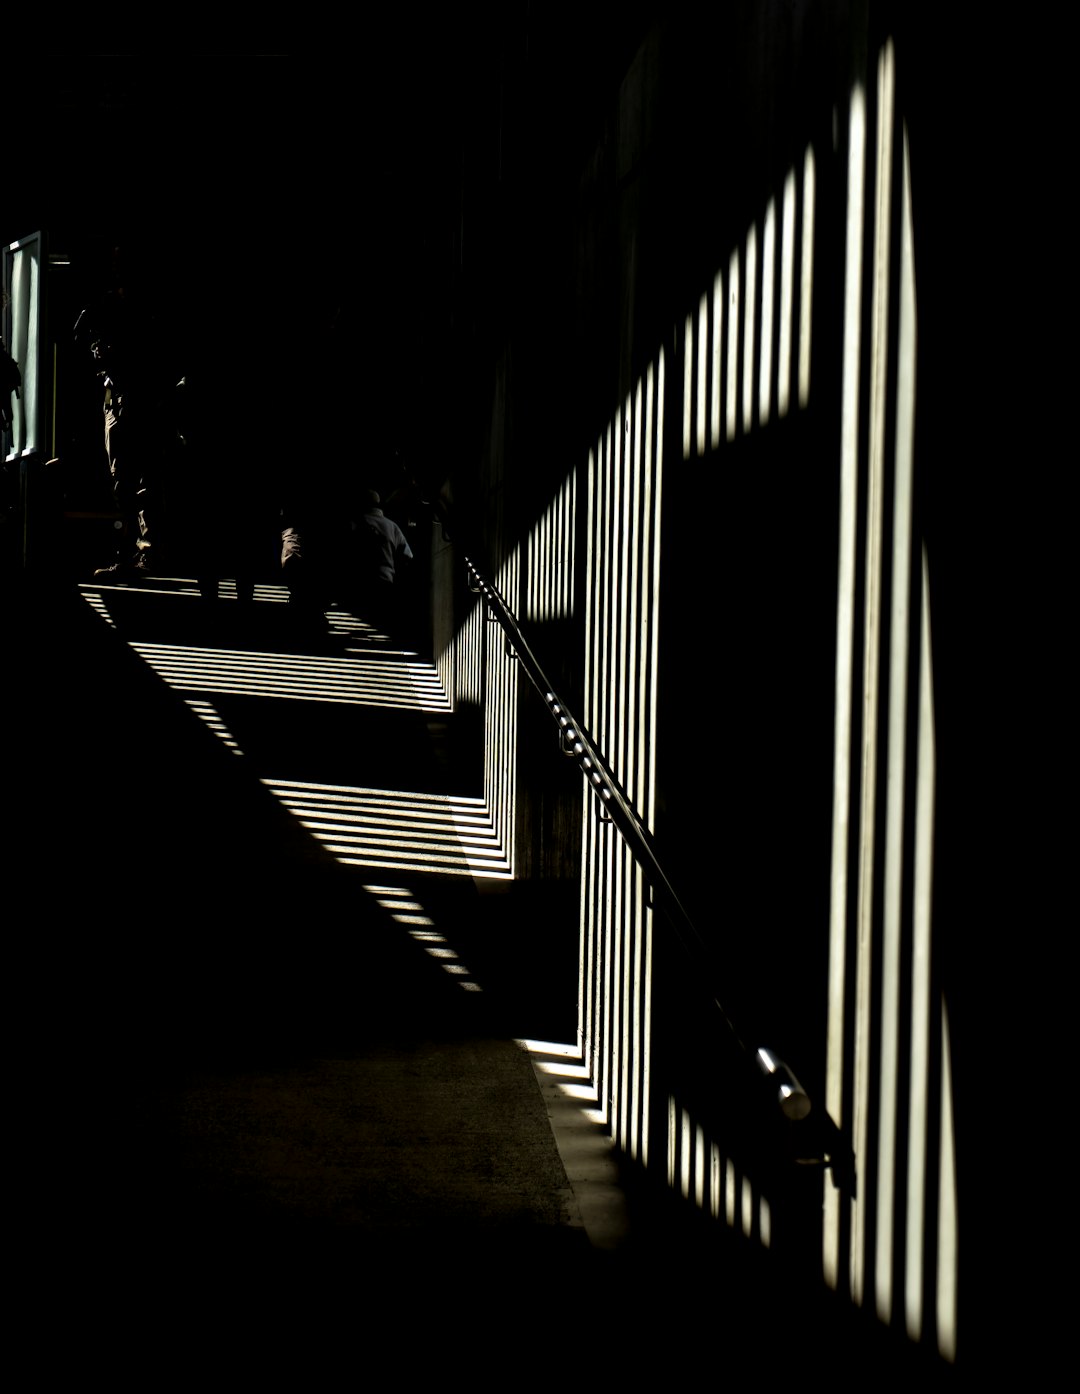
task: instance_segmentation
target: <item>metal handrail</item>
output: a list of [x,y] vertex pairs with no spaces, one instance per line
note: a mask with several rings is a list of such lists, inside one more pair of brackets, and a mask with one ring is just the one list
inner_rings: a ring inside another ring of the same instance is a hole
[[[660,863],[650,834],[599,748],[556,691],[532,651],[516,619],[497,587],[467,555],[470,590],[481,595],[491,617],[501,626],[506,637],[508,656],[517,660],[544,701],[559,729],[561,750],[578,762],[584,777],[601,805],[602,819],[614,824],[643,870],[655,897],[662,901],[668,919],[692,962],[708,966],[709,956],[706,943],[681,902]],[[775,1101],[785,1119],[799,1123],[812,1112],[811,1099],[790,1068],[770,1048],[748,1048],[717,993],[707,992],[738,1052],[751,1062],[774,1090]],[[843,1154],[839,1131],[827,1116],[822,1120],[819,1110],[818,1119],[825,1129],[821,1157],[799,1157],[800,1162],[812,1161],[833,1169],[834,1183],[842,1185],[840,1159]]]

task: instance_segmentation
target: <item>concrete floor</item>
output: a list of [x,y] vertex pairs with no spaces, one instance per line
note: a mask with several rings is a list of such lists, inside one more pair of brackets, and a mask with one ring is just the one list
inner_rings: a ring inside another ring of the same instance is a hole
[[[72,1268],[92,1287],[100,1266],[126,1272],[125,1301],[184,1290],[194,1270],[202,1288],[294,1290],[297,1274],[405,1273],[419,1264],[432,1282],[485,1281],[502,1268],[560,1283],[594,1251],[617,1247],[626,1217],[609,1146],[549,1070],[575,1037],[576,928],[571,919],[546,926],[543,955],[513,940],[523,909],[513,887],[477,884],[471,878],[342,866],[267,792],[262,776],[372,784],[393,772],[401,789],[440,789],[472,760],[431,747],[453,740],[452,720],[325,706],[283,698],[242,701],[170,687],[131,646],[298,655],[285,607],[268,600],[247,628],[225,600],[213,614],[179,582],[153,582],[145,590],[60,587],[26,594],[11,623],[22,661],[5,697],[9,725],[23,748],[11,794],[20,811],[13,862],[20,870],[26,928],[27,1005],[42,1028],[36,1055],[49,1091],[36,1090],[51,1190],[78,1212]],[[376,889],[409,893],[463,970],[451,975]],[[186,703],[193,698],[230,711],[226,733]],[[347,732],[335,767],[330,733]]]

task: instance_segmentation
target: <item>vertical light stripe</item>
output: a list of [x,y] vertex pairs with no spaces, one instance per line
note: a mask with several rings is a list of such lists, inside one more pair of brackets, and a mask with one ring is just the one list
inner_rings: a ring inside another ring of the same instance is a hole
[[554,606],[556,616],[566,616],[569,612],[565,582],[568,562],[569,528],[568,514],[569,506],[569,486],[574,474],[572,470],[559,492],[556,503],[557,504],[554,566]]
[[[588,885],[584,888],[588,898],[585,914],[584,946],[580,956],[583,961],[583,979],[581,983],[581,1001],[578,1005],[585,1050],[584,1064],[589,1073],[589,1079],[594,1078],[595,1042],[596,939],[598,935],[596,906],[599,900],[599,873],[596,834],[587,801],[582,819],[588,842]],[[585,800],[588,800],[588,788],[585,792]]]
[[[800,295],[799,370],[798,387],[800,408],[805,408],[809,402],[811,371],[812,312],[815,202],[815,164],[813,146],[808,146],[804,160],[802,215],[802,249]],[[861,90],[857,88],[860,102],[862,97]]]
[[548,619],[557,617],[562,613],[561,596],[561,582],[563,566],[564,524],[563,518],[565,487],[565,480],[549,509],[549,554],[548,558],[549,578],[548,588],[549,596]]
[[559,527],[560,493],[556,495],[543,518],[544,545],[543,550],[543,620],[552,618],[558,614],[559,554]]
[[627,848],[621,845],[621,872],[623,903],[621,923],[622,939],[622,1004],[621,1011],[622,1037],[620,1071],[620,1140],[624,1151],[630,1151],[630,1087],[632,1052],[632,999],[634,988],[632,969],[633,965],[632,945],[634,909],[633,886],[634,864]]
[[550,601],[550,618],[554,619],[563,614],[563,550],[566,545],[566,520],[563,515],[564,505],[566,498],[566,480],[556,494],[552,504],[552,554],[549,565],[552,576],[549,587],[552,594]]
[[553,538],[554,502],[544,512],[540,520],[539,557],[539,619],[544,620],[550,618],[553,613],[554,555]]
[[759,1199],[759,1236],[761,1244],[765,1248],[771,1247],[771,1207],[766,1195],[761,1195]]
[[553,502],[550,512],[550,608],[549,617],[554,618],[563,615],[562,577],[565,540],[565,527],[564,514],[566,486],[565,480]]
[[621,677],[625,662],[626,622],[625,608],[626,530],[628,525],[626,487],[626,428],[628,423],[622,406],[616,415],[615,448],[613,459],[612,490],[611,552],[608,561],[608,582],[610,589],[612,612],[612,642],[610,668],[605,678],[611,695],[609,729],[606,750],[617,777],[624,778],[623,746],[625,719],[623,707],[624,684]]
[[[884,443],[887,406],[892,104],[890,46],[879,57],[875,204],[870,349],[869,451],[866,508],[866,566],[864,588],[863,721],[855,1005],[856,1016],[853,1130],[857,1157],[867,1156],[871,1088],[869,1045],[872,1013],[871,987],[874,944],[874,911],[878,760],[878,745],[884,492]],[[866,1231],[867,1206],[858,1203],[855,1208],[852,1235],[852,1294],[856,1304],[863,1301],[868,1238]],[[891,1197],[889,1206],[878,1217],[878,1240],[890,1223]]]
[[568,552],[570,560],[567,577],[567,613],[571,615],[575,603],[577,566],[576,562],[577,496],[577,470],[571,476],[570,513],[569,521]]
[[749,1238],[752,1232],[754,1205],[754,1197],[753,1188],[750,1178],[744,1175],[742,1179],[741,1198],[741,1217],[742,1231],[745,1237]]
[[667,1172],[667,1183],[670,1189],[674,1189],[676,1176],[676,1141],[677,1137],[676,1128],[676,1105],[674,1097],[669,1094],[668,1103]]
[[[596,728],[595,695],[596,690],[595,667],[596,638],[594,620],[594,609],[596,601],[596,580],[597,484],[597,459],[600,449],[599,444],[596,453],[590,450],[588,459],[586,513],[586,548],[585,659],[585,721],[588,728],[595,733]],[[586,790],[586,807],[589,800]]]
[[611,1100],[611,1134],[620,1147],[626,1146],[623,1133],[622,1090],[625,1007],[625,984],[623,968],[623,947],[625,916],[623,877],[626,850],[620,840],[610,836],[608,840],[613,849],[612,898],[611,925],[612,930],[613,954],[610,969],[612,982],[611,1003],[611,1086],[609,1091]]
[[696,392],[697,406],[696,433],[697,454],[701,456],[705,452],[706,438],[707,366],[709,361],[708,354],[708,298],[703,294],[700,299],[698,311],[698,350],[697,355]]
[[642,1061],[642,1080],[641,1111],[643,1123],[640,1155],[643,1167],[649,1165],[650,1143],[651,1041],[652,959],[652,914],[647,912],[645,931],[643,984],[643,1011],[641,1035]]
[[928,1084],[930,1063],[931,990],[930,986],[932,863],[936,757],[935,753],[927,563],[923,548],[921,576],[919,708],[917,742],[911,995],[910,1093],[909,1098],[907,1178],[907,1221],[905,1275],[905,1325],[911,1339],[921,1339],[923,1318],[924,1239],[927,1179]]
[[[601,547],[598,562],[598,590],[602,598],[602,607],[599,626],[602,648],[598,667],[599,697],[598,704],[602,714],[599,730],[595,732],[602,748],[609,746],[612,729],[611,714],[611,649],[613,630],[613,618],[611,612],[609,571],[611,553],[614,540],[612,536],[613,441],[616,431],[609,425],[607,436],[604,464],[601,521],[602,530]],[[608,705],[602,704],[606,696]]]
[[560,488],[548,511],[546,524],[547,538],[546,558],[547,578],[547,609],[545,618],[553,618],[559,616],[562,528],[562,488]]
[[547,618],[549,611],[550,589],[550,534],[549,527],[550,517],[549,510],[545,510],[538,521],[535,531],[536,545],[538,556],[538,582],[536,600],[536,616],[540,620]]
[[[640,589],[642,611],[635,615],[632,627],[639,649],[639,678],[636,688],[636,707],[631,722],[637,743],[635,755],[636,778],[630,789],[635,805],[643,817],[649,782],[647,768],[649,746],[647,740],[650,707],[649,632],[655,618],[651,586],[652,548],[655,536],[652,513],[653,494],[651,436],[652,421],[651,369],[645,382],[639,380],[636,408],[636,433],[639,444],[641,491],[640,525],[641,575],[635,593]],[[639,549],[635,539],[635,555]]]
[[726,434],[729,441],[735,438],[737,426],[737,379],[740,290],[739,256],[737,248],[731,254],[728,277],[728,333],[726,387]]
[[575,571],[576,501],[577,469],[570,472],[566,494],[563,548],[562,554],[564,562],[562,603],[564,614],[569,617],[575,613],[574,588],[573,583]]
[[565,479],[552,504],[551,541],[551,617],[562,617],[565,613],[563,582],[566,539],[565,506],[567,487]]
[[635,911],[633,891],[634,867],[633,859],[624,844],[622,848],[622,871],[624,906],[622,918],[623,934],[622,961],[623,992],[622,1015],[622,1055],[620,1071],[620,1136],[623,1149],[629,1151],[631,1130],[630,1117],[632,1042],[632,1000],[634,991],[632,946],[633,942],[633,922]]
[[576,500],[577,468],[570,472],[564,492],[564,513],[561,557],[562,573],[562,605],[564,615],[569,616],[575,614],[575,608],[572,582],[575,568]]
[[614,985],[612,979],[614,906],[613,901],[614,870],[613,865],[613,839],[610,827],[605,825],[603,829],[603,942],[603,958],[601,968],[603,991],[600,1026],[602,1031],[600,1100],[602,1120],[606,1125],[610,1120],[610,1105],[612,1093],[613,1013]]
[[632,980],[634,985],[633,1000],[632,1038],[634,1043],[632,1087],[631,1092],[631,1125],[630,1154],[633,1159],[640,1157],[641,1145],[642,1055],[642,996],[644,988],[643,971],[643,940],[645,916],[644,904],[645,884],[641,868],[635,864],[634,872],[635,880],[635,918],[634,922]]
[[744,433],[749,433],[752,427],[754,382],[753,378],[757,287],[757,226],[752,224],[747,232],[745,266],[745,294],[743,306],[743,410],[742,426]]
[[768,423],[771,413],[772,367],[774,302],[774,287],[776,256],[775,246],[776,242],[775,229],[776,218],[775,199],[770,199],[767,205],[763,227],[762,256],[762,304],[761,347],[759,381],[759,419],[762,426]]
[[584,796],[586,801],[582,814],[582,847],[581,852],[582,878],[579,917],[578,995],[577,1004],[577,1043],[585,1068],[589,1069],[588,1027],[589,1023],[588,1001],[587,997],[589,980],[589,959],[591,948],[591,927],[594,880],[591,853],[591,831],[588,813],[588,794],[586,785]]
[[[656,780],[655,776],[657,740],[657,706],[655,698],[658,669],[660,569],[661,565],[661,540],[665,383],[665,357],[662,349],[658,357],[656,399],[656,462],[653,476],[655,480],[653,564],[653,595],[650,610],[651,622],[650,685],[652,696],[649,706],[649,730],[650,794],[645,812],[648,829],[654,829]],[[651,388],[651,368],[649,382]]]
[[[516,853],[517,804],[516,754],[517,748],[517,665],[506,659],[501,626],[485,623],[488,658],[489,692],[485,707],[485,796],[492,811],[493,826],[513,876]],[[521,603],[521,551],[516,546],[497,571],[495,584],[511,612],[517,613]]]
[[471,638],[471,646],[473,659],[472,668],[472,701],[479,706],[484,688],[484,644],[485,622],[483,605],[479,600],[474,604]]
[[631,533],[634,498],[632,488],[632,459],[629,437],[633,409],[631,397],[628,393],[623,412],[623,429],[619,436],[622,442],[620,480],[620,510],[621,522],[615,548],[617,597],[619,609],[619,660],[616,701],[618,775],[625,788],[631,775],[627,768],[627,753],[630,735],[627,722],[626,697],[629,685],[629,652],[631,640],[629,625],[629,593],[632,586],[631,571],[634,560],[627,545]]
[[530,530],[527,541],[527,555],[528,559],[526,593],[527,617],[533,618],[537,617],[538,603],[537,599],[539,566],[537,554],[538,550],[537,536],[539,525],[539,520]]
[[710,1212],[713,1217],[719,1219],[721,1214],[721,1198],[722,1170],[719,1147],[713,1142],[710,1152]]
[[718,272],[714,278],[712,310],[712,338],[710,408],[710,443],[713,448],[717,447],[720,441],[721,377],[723,332],[724,285],[722,273]]
[[729,1227],[734,1228],[736,1216],[736,1179],[734,1167],[731,1158],[725,1158],[725,1219]]
[[563,584],[566,543],[566,520],[565,516],[567,488],[565,480],[556,497],[553,507],[552,534],[552,617],[560,617],[566,614]]
[[[641,808],[648,828],[653,829],[655,818],[655,763],[657,719],[656,686],[658,667],[659,607],[664,414],[665,390],[665,357],[662,349],[658,357],[655,379],[652,364],[648,370],[646,380],[646,480],[653,486],[653,506],[650,512],[652,591],[649,609],[650,646],[649,667],[649,699],[647,709],[648,741],[648,792]],[[651,1012],[652,992],[653,914],[647,912],[645,930],[642,1041],[642,1114],[644,1121],[641,1156],[643,1164],[648,1166],[650,1135],[649,1130],[651,1087]],[[656,423],[655,454],[653,450],[653,431],[654,413]]]
[[683,1108],[681,1116],[680,1159],[680,1185],[681,1193],[684,1198],[689,1198],[690,1192],[691,1125],[689,1113]]
[[[506,657],[504,647],[503,658],[507,687],[507,797],[509,814],[506,839],[504,846],[512,877],[515,873],[517,858],[516,838],[518,819],[517,779],[518,729],[518,687],[521,671],[520,664]],[[512,556],[512,579],[513,613],[520,614],[521,600],[521,564],[520,549],[515,547]]]
[[545,604],[544,619],[554,618],[558,612],[558,580],[559,562],[557,550],[559,539],[558,529],[561,494],[558,494],[545,514],[544,526],[545,536],[544,559],[545,575]]
[[641,632],[643,617],[639,615],[639,596],[641,585],[641,562],[642,532],[648,521],[643,515],[641,440],[643,401],[643,386],[639,378],[633,409],[632,458],[632,482],[629,527],[624,534],[624,541],[628,541],[629,565],[626,585],[628,592],[628,643],[632,648],[629,679],[624,689],[627,714],[627,757],[624,775],[624,786],[639,809],[640,803],[637,794],[640,729],[639,712],[646,708],[640,682],[641,666]]
[[[843,1056],[846,964],[847,866],[849,832],[853,679],[853,654],[858,433],[862,252],[865,146],[865,106],[863,90],[857,85],[852,92],[849,122],[848,195],[847,210],[840,478],[840,516],[837,601],[834,755],[826,1073],[826,1109],[836,1123],[843,1126]],[[839,1275],[839,1245],[840,1191],[826,1186],[823,1233],[823,1274],[828,1285],[836,1287]]]
[[691,316],[687,316],[685,323],[684,348],[683,434],[683,459],[690,459],[691,450],[693,387],[693,328]]
[[778,358],[778,393],[777,402],[778,414],[781,418],[786,415],[790,404],[791,355],[794,300],[794,249],[796,194],[795,172],[791,169],[784,183],[782,210],[780,299],[780,312]]
[[545,511],[541,520],[541,620],[547,620],[555,614],[556,559],[554,554],[555,548],[555,520],[557,505],[557,498]]
[[700,1208],[704,1207],[706,1170],[705,1159],[705,1137],[702,1127],[698,1125],[695,1132],[695,1159],[694,1182],[694,1197],[696,1205]]
[[[615,548],[617,606],[619,610],[619,668],[616,679],[616,746],[623,785],[630,783],[631,773],[627,766],[632,730],[627,715],[627,694],[633,685],[630,664],[633,635],[630,624],[630,607],[634,584],[634,552],[631,543],[636,528],[634,485],[633,395],[627,392],[620,433],[620,525]],[[617,1106],[619,1110],[616,1135],[623,1150],[627,1150],[628,1058],[630,1051],[630,997],[632,990],[628,937],[631,915],[631,856],[620,837],[617,843],[616,975],[619,982],[619,1016],[616,1035],[619,1046]]]
[[472,616],[470,611],[467,617],[462,632],[451,640],[444,653],[440,670],[446,690],[453,690],[453,704],[456,709],[465,696],[470,677],[467,665],[469,661],[469,642],[471,634]]
[[936,1315],[939,1353],[951,1362],[956,1358],[957,1334],[957,1196],[950,1036],[946,1003],[941,1001],[942,1074],[941,1079],[941,1142],[939,1164]]
[[618,411],[609,434],[609,446],[605,484],[607,492],[604,517],[605,531],[602,559],[602,585],[605,602],[605,619],[602,632],[605,636],[602,675],[606,701],[603,729],[603,745],[610,755],[614,753],[617,738],[616,731],[615,711],[617,696],[613,679],[618,657],[618,621],[617,596],[613,572],[613,559],[618,545],[616,533],[618,517],[618,461],[621,439],[621,411]]
[[[633,503],[631,514],[630,551],[633,567],[630,584],[629,636],[634,648],[631,680],[627,694],[628,710],[627,736],[628,752],[627,789],[633,794],[638,776],[638,744],[644,708],[644,695],[640,689],[640,633],[642,620],[639,610],[642,532],[648,521],[643,512],[644,493],[642,455],[643,382],[639,378],[634,398],[632,435]],[[627,1060],[629,1143],[631,1157],[638,1153],[638,1112],[640,1101],[640,989],[641,877],[636,864],[628,857],[627,871],[630,882],[632,917],[628,925]]]
[[888,769],[887,776],[882,967],[880,1111],[878,1143],[878,1213],[880,1217],[875,1273],[875,1298],[878,1316],[887,1323],[892,1320],[892,1224],[896,1167],[900,1017],[904,812],[908,669],[909,600],[911,575],[915,354],[915,308],[909,175],[906,142],[902,154],[900,292],[897,361],[896,430],[893,529],[892,606],[890,629]]
[[602,1068],[600,1060],[601,961],[603,938],[603,851],[599,830],[589,809],[588,816],[591,831],[590,848],[592,872],[592,920],[590,928],[591,939],[589,956],[588,1035],[590,1046],[590,1077],[596,1086],[599,1099],[599,1080]]
[[[581,1001],[579,1015],[587,1053],[584,1062],[591,1078],[595,1081],[595,1039],[596,1021],[595,1006],[596,966],[599,943],[600,862],[593,799],[587,783],[583,790],[583,835],[588,851],[588,879],[583,891],[583,912],[586,918],[583,930]],[[586,507],[585,700],[586,722],[590,729],[596,730],[597,656],[597,620],[598,588],[597,584],[599,519],[599,472],[602,450],[602,437],[595,452],[590,450],[588,458]]]

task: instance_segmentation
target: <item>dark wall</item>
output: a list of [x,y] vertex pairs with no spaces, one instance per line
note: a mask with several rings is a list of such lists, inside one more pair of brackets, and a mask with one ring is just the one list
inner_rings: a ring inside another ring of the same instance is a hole
[[[838,303],[842,303],[843,241],[833,125],[868,37],[866,19],[832,4],[769,11],[748,4],[710,17],[686,6],[644,10],[581,34],[544,9],[504,36],[463,141],[463,242],[455,292],[462,305],[458,357],[470,367],[458,413],[471,408],[459,499],[473,499],[483,549],[497,566],[575,468],[582,491],[587,453],[661,346],[674,384],[680,381],[682,321],[812,142],[819,152],[814,406],[765,433],[754,430],[725,449],[682,462],[678,420],[669,412],[664,489],[659,845],[666,867],[715,949],[719,971],[746,1018],[777,1044],[822,1039],[818,1010],[825,971],[837,541]],[[532,634],[536,649],[572,703],[581,697],[582,594],[577,624]],[[542,791],[544,775],[529,764],[527,786]],[[787,956],[784,976],[769,971],[778,954]]]
[[[539,514],[570,469],[577,468],[659,346],[679,377],[683,319],[810,142],[818,155],[813,388],[807,409],[684,463],[675,429],[666,444],[659,842],[665,865],[712,945],[733,1011],[800,1065],[812,1096],[822,1091],[831,829],[846,199],[846,111],[853,78],[887,35],[895,40],[898,106],[909,143],[917,303],[916,520],[929,571],[936,752],[934,982],[948,1005],[962,1205],[962,1327],[990,1329],[976,1279],[985,1236],[999,1229],[975,1195],[986,1130],[971,1104],[985,1034],[976,1028],[970,980],[990,938],[1013,947],[1046,889],[1048,811],[1019,752],[1024,729],[1061,732],[1060,721],[1026,723],[1055,643],[1047,628],[1054,566],[1041,546],[1059,490],[1051,423],[1067,396],[1060,357],[1036,323],[1059,298],[1065,261],[1054,253],[1059,164],[1039,146],[1059,121],[1043,58],[1032,59],[1025,37],[894,7],[826,3],[640,11],[588,53],[544,10],[532,12],[499,52],[463,140],[459,252],[454,291],[462,451],[458,491],[479,520],[498,491],[479,542],[497,563]],[[555,665],[580,636],[536,634],[538,650]],[[992,1051],[995,1067],[1013,1068],[1015,1034]],[[1042,82],[1034,132],[1019,108]],[[998,1002],[1008,1017],[1024,1003],[1006,982]],[[1032,886],[1013,902],[1028,867],[1039,869]]]

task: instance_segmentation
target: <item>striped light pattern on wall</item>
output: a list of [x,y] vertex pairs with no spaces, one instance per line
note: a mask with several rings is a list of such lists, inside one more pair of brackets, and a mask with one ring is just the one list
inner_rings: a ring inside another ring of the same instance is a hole
[[454,711],[466,704],[479,706],[483,699],[483,662],[485,639],[484,608],[478,597],[470,604],[465,619],[448,645],[437,653],[435,666]]
[[525,590],[524,617],[532,622],[572,617],[574,606],[575,516],[576,504],[576,471],[572,471],[549,506],[530,532],[527,545],[527,580]]
[[[437,653],[435,666],[455,710],[467,704],[483,710],[483,811],[501,860],[492,874],[499,878],[513,870],[516,817],[516,766],[517,710],[519,673],[500,626],[492,620],[479,593],[469,595],[463,619]],[[520,596],[520,548],[513,548],[497,571],[496,585],[505,604],[515,613]],[[488,875],[480,866],[473,868],[475,875]]]
[[[520,671],[509,650],[501,626],[489,620],[486,624],[486,680],[484,728],[484,795],[495,832],[513,870],[516,823],[518,695]],[[497,572],[496,585],[507,608],[516,615],[520,601],[520,549],[515,546]]]
[[[584,723],[643,821],[651,828],[655,811],[655,753],[659,599],[662,448],[664,426],[665,360],[663,351],[629,395],[588,459],[587,493]],[[633,1157],[648,1161],[652,931],[642,873],[587,786],[584,794],[579,1009],[579,1036],[584,1061],[597,1090],[600,1109],[616,1142]]]
[[856,1158],[857,1198],[826,1188],[822,1267],[829,1285],[849,1290],[855,1303],[872,1305],[883,1322],[903,1324],[912,1339],[933,1341],[949,1359],[956,1354],[956,1218],[951,1076],[945,1008],[934,978],[930,908],[935,762],[930,619],[924,549],[914,521],[914,468],[916,321],[912,213],[906,132],[896,113],[892,44],[880,53],[875,91],[856,86],[849,109],[842,423],[826,1102],[829,1113],[851,1139]]
[[668,1185],[699,1209],[766,1247],[771,1243],[771,1208],[766,1197],[748,1174],[739,1167],[678,1102],[674,1095],[669,1095],[666,1157]]
[[809,402],[812,325],[812,290],[816,173],[813,147],[807,147],[800,169],[788,171],[779,199],[770,198],[760,222],[751,224],[741,245],[732,250],[726,265],[716,272],[711,290],[702,293],[695,313],[686,316],[684,327],[682,458],[699,455],[790,412],[793,402],[803,409]]

